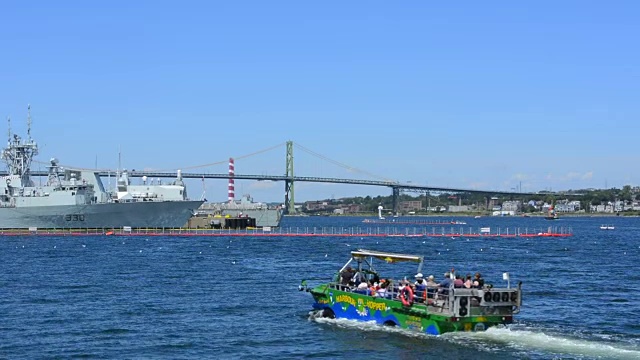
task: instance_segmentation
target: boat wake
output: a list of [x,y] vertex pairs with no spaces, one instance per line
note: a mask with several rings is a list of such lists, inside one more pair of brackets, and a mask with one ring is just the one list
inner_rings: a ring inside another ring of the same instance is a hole
[[397,327],[382,326],[374,321],[366,321],[368,322],[345,319],[336,319],[324,318],[321,311],[312,311],[309,314],[308,320],[322,324],[326,324],[338,327],[339,328],[349,329],[367,332],[385,332],[397,334],[401,334],[405,336],[416,338],[434,339],[436,336],[424,333],[421,333],[414,331]]
[[574,336],[547,333],[539,329],[516,329],[512,327],[503,327],[491,328],[483,332],[469,332],[449,333],[442,336],[453,341],[467,344],[472,343],[479,346],[484,346],[488,344],[505,345],[516,350],[527,351],[539,351],[552,354],[593,358],[622,359],[640,359],[640,346],[618,341],[614,339],[588,339],[582,338],[578,335]]
[[613,336],[600,339],[590,339],[582,338],[578,335],[574,336],[547,333],[541,329],[529,328],[520,329],[516,324],[509,327],[494,327],[482,332],[455,332],[436,336],[396,327],[389,327],[380,325],[374,322],[363,322],[345,319],[335,319],[323,318],[321,312],[310,312],[308,320],[327,325],[367,332],[384,332],[402,335],[413,338],[449,341],[459,345],[475,347],[479,350],[489,352],[502,350],[506,347],[521,353],[543,353],[548,355],[593,358],[622,359],[640,359],[640,345],[618,341]]

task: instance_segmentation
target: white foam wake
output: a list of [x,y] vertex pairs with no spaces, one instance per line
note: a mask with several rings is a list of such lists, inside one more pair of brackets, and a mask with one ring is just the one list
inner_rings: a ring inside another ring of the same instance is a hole
[[468,346],[474,346],[483,351],[496,351],[505,346],[515,350],[528,352],[533,351],[559,355],[580,356],[590,358],[619,359],[623,360],[630,359],[640,359],[640,348],[631,344],[601,340],[593,340],[554,334],[548,334],[540,330],[514,329],[506,327],[494,327],[482,332],[463,332],[449,333],[439,336],[435,336],[395,327],[387,327],[379,325],[373,321],[367,322],[362,322],[354,320],[322,318],[318,312],[308,316],[311,321],[367,332],[372,331],[380,331],[398,334],[415,338],[433,339],[437,338]]
[[477,342],[501,343],[515,348],[521,350],[537,350],[557,354],[561,354],[610,359],[640,359],[640,349],[636,346],[618,343],[590,340],[573,337],[558,335],[551,335],[540,331],[522,330],[514,330],[507,328],[496,327],[498,328],[491,328],[484,332],[454,333],[445,334],[444,336],[456,342],[459,340],[473,340]]
[[422,333],[397,327],[385,326],[378,324],[374,321],[366,321],[368,322],[345,319],[335,319],[323,318],[319,312],[311,312],[309,318],[309,320],[324,324],[328,324],[342,328],[346,328],[360,331],[369,332],[373,331],[378,332],[383,332],[394,333],[416,338],[434,338],[433,335]]

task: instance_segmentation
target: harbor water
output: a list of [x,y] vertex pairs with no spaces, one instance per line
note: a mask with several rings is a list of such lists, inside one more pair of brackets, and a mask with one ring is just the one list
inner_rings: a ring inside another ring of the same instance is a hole
[[[435,358],[448,359],[640,359],[640,273],[640,218],[563,217],[552,221],[541,218],[491,217],[465,217],[466,226],[500,228],[544,228],[551,225],[572,228],[573,237],[515,237],[495,238],[473,237],[346,237],[272,236],[268,237],[96,236],[2,236],[0,245],[0,358],[85,358],[224,359],[297,359],[301,358],[398,359]],[[441,278],[451,267],[464,274],[479,271],[487,282],[503,286],[502,273],[509,271],[512,284],[523,281],[523,307],[512,325],[476,333],[456,333],[434,336],[354,321],[316,318],[311,311],[312,298],[309,293],[297,291],[302,279],[329,279],[348,260],[350,251],[358,248],[425,255],[424,274]],[[301,228],[362,226],[362,217],[284,217],[281,226]],[[613,230],[600,230],[603,224],[615,226]]]

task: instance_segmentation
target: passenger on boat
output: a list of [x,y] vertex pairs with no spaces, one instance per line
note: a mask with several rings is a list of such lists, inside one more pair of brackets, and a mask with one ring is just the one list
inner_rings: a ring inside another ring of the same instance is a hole
[[370,294],[370,296],[374,296],[373,297],[377,296],[377,291],[379,288],[379,284],[378,282],[374,282],[369,288]]
[[470,289],[472,286],[473,284],[470,273],[469,275],[468,273],[465,278],[464,286],[465,288]]
[[464,285],[464,281],[463,281],[461,276],[460,275],[456,275],[453,283],[455,288],[462,288]]
[[390,283],[389,281],[381,280],[381,282],[379,288],[378,288],[376,293],[377,297],[386,298],[388,297],[387,288],[388,288]]
[[425,302],[426,298],[426,294],[427,284],[425,280],[424,282],[423,273],[419,273],[415,275],[416,280],[414,284],[415,286],[415,297],[414,297],[416,302]]
[[435,295],[437,291],[438,285],[435,281],[434,279],[435,279],[433,275],[430,275],[426,283],[427,289],[427,299],[431,299],[435,298]]
[[448,295],[449,293],[449,289],[452,283],[451,277],[451,273],[447,272],[444,275],[444,279],[438,284],[439,290],[438,288],[438,293],[444,296]]
[[484,280],[479,272],[476,272],[474,276],[473,285],[474,288],[483,288],[484,286]]
[[347,266],[340,274],[340,284],[343,285],[343,289],[349,286],[349,285],[353,285],[353,280],[355,273],[351,266]]
[[368,291],[369,286],[368,286],[367,282],[361,282],[357,287],[355,291],[353,291],[360,294],[369,295],[369,289]]

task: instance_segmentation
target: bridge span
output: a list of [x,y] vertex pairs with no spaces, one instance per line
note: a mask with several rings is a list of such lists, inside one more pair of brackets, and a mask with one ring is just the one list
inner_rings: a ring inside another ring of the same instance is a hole
[[[275,175],[263,175],[216,173],[183,173],[181,173],[182,178],[201,179],[234,179],[262,181],[281,181],[285,182],[285,190],[287,194],[293,183],[298,182],[335,183],[340,184],[363,185],[388,187],[392,189],[393,205],[393,212],[397,213],[397,205],[400,191],[430,192],[451,193],[476,193],[496,195],[513,195],[517,196],[528,195],[535,195],[538,193],[491,190],[486,190],[463,188],[410,184],[391,181],[317,177],[299,176]],[[129,177],[168,178],[176,178],[176,172],[163,172],[141,171],[129,170],[127,172]],[[103,171],[96,171],[102,177],[115,176],[116,171]],[[48,172],[44,171],[32,171],[31,176],[48,176]],[[292,212],[289,202],[285,200],[285,206],[287,206],[287,211]],[[0,172],[0,175],[6,175],[6,172]]]
[[[294,176],[294,141],[286,141],[285,175],[260,175],[234,174],[234,159],[229,157],[229,173],[189,173],[181,172],[182,178],[205,179],[229,179],[231,193],[233,180],[237,179],[263,181],[283,181],[285,185],[285,205],[287,213],[295,211],[294,203],[294,182],[303,182],[330,183],[359,185],[380,186],[392,188],[393,212],[397,215],[399,191],[454,193],[479,193],[483,194],[524,196],[538,194],[522,192],[448,187],[410,184],[387,179],[381,180],[369,180],[300,176]],[[175,178],[178,173],[166,171],[140,171],[130,170],[127,174],[132,177],[163,178]],[[374,178],[382,178],[369,173],[328,158],[309,149],[297,143],[298,148],[316,157],[351,171],[355,170]],[[63,166],[67,170],[80,170],[97,172],[101,177],[107,177],[113,175],[117,176],[117,172],[112,170],[84,169],[73,166]],[[29,164],[25,164],[31,176],[49,176],[49,171],[31,171],[29,166],[32,159],[38,152],[34,142],[32,152],[29,157]],[[278,148],[281,144],[240,157],[245,158]],[[218,162],[188,167],[188,169],[210,167],[224,162]],[[29,141],[32,141],[30,135],[31,119],[29,114],[27,123],[28,127]],[[0,176],[7,176],[7,171],[0,171]],[[20,140],[18,136],[14,135],[16,141]],[[6,162],[5,154],[1,155]],[[11,130],[8,135],[11,139]],[[58,167],[57,160],[54,166]],[[46,162],[44,166],[50,166]],[[53,158],[50,163],[54,164]]]

